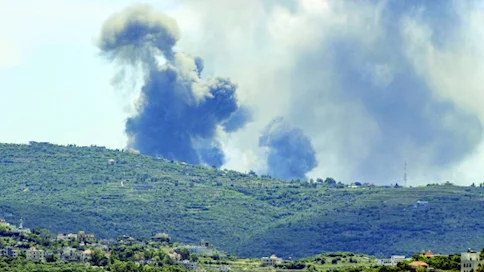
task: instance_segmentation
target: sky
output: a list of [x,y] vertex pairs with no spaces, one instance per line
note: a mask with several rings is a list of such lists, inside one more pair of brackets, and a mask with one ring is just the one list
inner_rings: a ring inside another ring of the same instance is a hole
[[[178,1],[142,1],[154,12],[167,14],[178,24],[179,36],[172,49],[180,56],[197,56],[203,59],[203,75],[194,80],[205,86],[214,78],[228,78],[236,87],[236,108],[244,108],[250,115],[236,131],[223,130],[223,119],[209,123],[211,136],[196,140],[192,147],[201,156],[207,145],[215,146],[224,168],[261,173],[274,173],[274,155],[279,168],[304,169],[298,176],[314,178],[329,176],[347,183],[358,181],[380,184],[403,183],[403,165],[407,162],[408,185],[451,181],[457,184],[484,183],[484,145],[483,141],[484,101],[484,1],[440,1],[438,6],[432,1],[252,0],[182,0]],[[98,145],[113,148],[137,147],[135,134],[126,133],[126,122],[144,113],[139,104],[148,78],[134,66],[128,67],[132,73],[120,84],[113,84],[121,66],[103,56],[99,43],[104,24],[113,15],[140,2],[136,1],[53,0],[43,1],[24,0],[14,1],[0,0],[0,143],[27,143],[32,140],[59,144]],[[267,141],[267,128],[282,118],[281,132]],[[183,62],[167,62],[183,74]],[[310,166],[301,167],[306,160]]]

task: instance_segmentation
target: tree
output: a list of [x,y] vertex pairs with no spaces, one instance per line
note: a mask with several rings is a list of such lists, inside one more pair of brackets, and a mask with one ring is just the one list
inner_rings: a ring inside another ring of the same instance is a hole
[[318,271],[314,265],[310,264],[306,267],[307,269],[307,271],[316,272]]
[[117,252],[116,251],[112,251],[111,255],[109,260],[110,264],[114,264],[115,262],[119,260],[119,256]]
[[191,254],[190,257],[190,261],[194,262],[198,262],[199,258],[197,254]]
[[189,260],[190,256],[190,252],[188,248],[182,248],[179,252],[180,256],[181,254],[181,259],[184,260]]
[[336,182],[333,178],[329,177],[325,179],[324,182],[326,185],[334,187],[332,186],[336,186]]
[[6,225],[2,225],[1,227],[0,225],[0,235],[3,236],[7,235],[10,231],[11,229],[10,227]]
[[57,255],[53,254],[51,255],[50,255],[45,258],[46,262],[54,263],[58,261],[59,259]]
[[165,255],[163,259],[163,263],[167,265],[172,265],[174,264],[174,260],[168,255]]
[[423,266],[418,266],[416,270],[416,272],[425,272],[427,269]]
[[101,262],[105,256],[104,252],[99,249],[93,249],[91,252],[91,258],[90,263],[95,266],[102,266],[101,263]]
[[215,260],[220,260],[220,255],[216,253],[212,255],[212,259]]
[[397,267],[385,266],[381,266],[380,268],[379,266],[378,272],[395,272],[399,270]]
[[78,242],[76,238],[75,237],[71,237],[68,243],[69,247],[77,248],[76,247],[78,246]]

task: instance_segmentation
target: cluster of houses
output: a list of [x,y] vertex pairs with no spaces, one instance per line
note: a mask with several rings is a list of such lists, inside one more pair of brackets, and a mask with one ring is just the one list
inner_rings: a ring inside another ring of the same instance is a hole
[[[0,250],[0,254],[4,257],[15,258],[24,253],[27,260],[45,261],[47,257],[50,257],[57,254],[60,258],[61,261],[70,262],[74,261],[79,262],[87,262],[91,257],[91,249],[81,250],[70,247],[65,247],[56,252],[51,252],[36,248],[37,247],[31,247],[27,250],[23,250],[19,248],[23,243],[22,241],[18,241],[16,246],[7,246],[1,249]],[[108,247],[105,245],[96,243],[94,234],[87,234],[83,231],[81,231],[77,234],[61,234],[57,235],[57,241],[78,241],[80,246],[83,246],[87,244],[94,248],[98,248],[107,252]],[[7,222],[2,218],[0,218],[0,226],[5,226],[9,227],[9,232],[15,234],[28,234],[32,232],[27,228],[23,228],[22,218],[18,227]]]
[[[56,241],[74,242],[82,248],[87,245],[90,249],[80,249],[72,247],[64,247],[54,252],[49,252],[35,247],[31,247],[25,250],[18,248],[23,245],[21,240],[17,242],[17,247],[13,246],[6,246],[0,249],[0,255],[4,257],[15,258],[23,254],[27,260],[33,260],[44,261],[49,257],[56,255],[58,260],[65,262],[86,262],[91,259],[92,249],[98,249],[105,252],[108,257],[110,254],[110,247],[117,244],[132,245],[146,245],[146,242],[138,240],[128,236],[124,236],[120,237],[116,240],[107,240],[97,241],[94,234],[85,233],[84,231],[80,231],[76,234],[72,233],[63,233],[56,236]],[[199,245],[189,245],[178,247],[169,255],[175,263],[184,267],[188,270],[199,270],[197,261],[183,260],[177,249],[187,248],[191,254],[196,254],[201,256],[212,257],[216,255],[222,258],[227,254],[217,250],[213,245],[206,241],[202,240]],[[461,254],[461,272],[474,272],[483,263],[480,259],[480,253],[469,249],[469,250]],[[7,226],[10,232],[20,236],[31,233],[29,228],[23,228],[23,222],[21,218],[18,226],[11,225],[0,217],[0,226]],[[396,266],[400,263],[412,259],[401,256],[394,255],[389,258],[377,259],[377,265],[383,266]],[[260,260],[262,266],[273,266],[284,261],[275,255],[268,257],[262,257]],[[426,263],[422,261],[414,261],[408,264],[415,271],[419,268],[423,268],[430,271],[435,270]],[[170,242],[170,238],[168,234],[164,233],[159,233],[150,238],[155,242]],[[422,251],[421,255],[430,258],[444,255],[436,255],[429,250],[427,251]],[[139,259],[138,264],[151,264],[156,262],[152,260]],[[227,266],[220,269],[227,272],[230,271],[230,267]]]
[[[36,260],[45,261],[46,254],[44,250],[36,249],[35,247],[31,247],[25,251],[25,256],[27,260]],[[4,258],[5,257],[15,258],[19,256],[21,252],[19,248],[14,247],[10,246],[6,246],[5,248],[1,249],[1,254]]]
[[[47,257],[50,257],[57,254],[61,261],[70,262],[76,261],[77,262],[87,262],[91,257],[92,252],[90,249],[82,250],[70,247],[64,247],[55,252],[46,251],[35,247],[31,247],[27,250],[23,250],[19,248],[23,244],[22,240],[18,241],[16,246],[7,246],[0,250],[0,254],[4,257],[15,258],[24,253],[27,260],[32,260],[45,261]],[[77,241],[79,246],[83,246],[88,245],[92,248],[97,248],[106,252],[109,250],[108,246],[102,243],[97,243],[94,234],[89,234],[79,230],[78,234],[58,234],[55,240],[62,241]],[[31,232],[29,228],[24,228],[22,218],[21,218],[18,226],[8,223],[4,218],[0,218],[0,226],[4,226],[8,227],[10,233],[20,235],[20,237],[24,234],[30,234]]]
[[[15,258],[22,255],[28,260],[45,261],[49,257],[57,256],[55,259],[64,262],[87,262],[91,259],[92,249],[98,249],[105,252],[106,256],[110,256],[110,247],[117,245],[136,245],[147,246],[146,241],[137,240],[129,236],[122,236],[115,239],[97,241],[95,235],[80,230],[77,234],[73,233],[61,233],[51,239],[55,240],[68,242],[64,243],[75,247],[68,246],[63,247],[55,251],[47,251],[35,247],[31,247],[27,249],[20,249],[25,245],[22,238],[18,241],[16,246],[6,246],[0,249],[0,255],[4,257]],[[169,256],[177,264],[189,270],[199,270],[197,261],[182,260],[181,255],[176,252],[179,249],[187,248],[191,254],[195,254],[208,257],[218,255],[220,258],[226,256],[226,253],[217,250],[213,245],[203,239],[199,245],[189,245],[177,247]],[[24,234],[30,233],[30,230],[23,228],[22,218],[18,227],[10,224],[0,217],[0,226],[8,226],[10,233],[17,233],[21,238]],[[159,233],[150,238],[154,242],[170,242],[170,238],[168,234],[164,233]],[[140,258],[135,262],[139,264],[152,264],[157,263],[153,260]],[[231,271],[229,266],[221,268],[221,271],[227,272]],[[86,246],[91,249],[78,249],[81,248],[86,248]]]
[[[461,259],[460,257],[461,265],[460,272],[475,272],[476,270],[482,263],[480,259],[480,253],[470,249],[465,252],[461,253]],[[391,258],[377,259],[377,265],[384,266],[397,266],[401,262],[411,260],[411,258],[405,258],[405,256],[391,256]],[[414,261],[408,264],[412,269],[417,270],[418,267],[423,268],[426,270],[435,270],[428,264],[422,261]],[[429,250],[427,251],[422,251],[420,255],[424,256],[428,258],[432,258],[436,256],[446,256],[444,255],[437,255]]]

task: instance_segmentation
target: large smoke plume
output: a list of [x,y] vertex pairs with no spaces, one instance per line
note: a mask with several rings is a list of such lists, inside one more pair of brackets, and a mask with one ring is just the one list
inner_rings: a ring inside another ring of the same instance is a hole
[[[484,171],[477,170],[484,161],[484,140],[483,135],[484,113],[483,79],[484,33],[481,27],[484,23],[484,11],[482,1],[464,1],[442,0],[437,7],[428,1],[347,1],[301,0],[282,1],[248,0],[242,5],[236,1],[208,0],[190,2],[197,14],[203,14],[200,30],[209,29],[211,34],[222,39],[211,40],[202,37],[202,43],[209,45],[200,49],[206,56],[213,52],[211,59],[219,67],[232,67],[231,76],[241,82],[241,94],[257,115],[250,125],[252,136],[245,130],[234,135],[247,155],[258,154],[257,134],[266,124],[266,120],[280,115],[300,128],[311,138],[319,165],[307,175],[314,177],[335,176],[346,182],[358,181],[382,184],[401,183],[406,160],[409,184],[424,184],[449,180],[462,184],[470,184],[484,177]],[[249,169],[256,168],[261,162],[248,163],[239,159],[242,168]],[[257,73],[253,73],[255,63],[257,63]],[[229,65],[235,62],[240,63],[235,67]]]
[[[227,78],[202,78],[203,59],[173,50],[180,37],[178,25],[175,20],[161,13],[154,12],[148,5],[138,5],[127,8],[121,12],[111,16],[104,24],[99,42],[99,47],[108,59],[117,63],[122,67],[141,68],[144,75],[144,84],[137,102],[137,113],[126,120],[126,132],[130,139],[129,146],[145,154],[155,155],[196,164],[201,163],[217,166],[224,164],[224,154],[217,136],[222,129],[231,132],[245,125],[248,116],[243,109],[238,111],[239,107],[236,95],[237,86]],[[165,63],[161,65],[159,59],[164,59]]]
[[305,179],[307,173],[317,166],[315,151],[308,137],[303,133],[301,129],[295,128],[291,126],[282,118],[276,118],[266,126],[259,140],[259,145],[268,148],[268,155],[267,160],[268,172],[271,176],[287,180],[294,179]]

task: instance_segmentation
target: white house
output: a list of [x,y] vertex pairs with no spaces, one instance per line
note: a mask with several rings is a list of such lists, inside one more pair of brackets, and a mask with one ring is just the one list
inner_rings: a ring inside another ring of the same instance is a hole
[[461,272],[467,272],[476,271],[476,270],[481,263],[480,258],[480,254],[477,252],[469,249],[468,251],[461,254]]
[[0,226],[10,226],[10,225],[4,218],[0,218]]
[[191,262],[188,260],[184,260],[179,264],[182,265],[184,267],[186,268],[184,269],[191,270],[196,270],[198,267],[198,263],[196,262]]
[[77,240],[77,234],[69,233],[61,233],[63,234],[58,234],[57,236],[57,240],[65,241],[76,240]]
[[377,265],[382,266],[397,266],[398,263],[406,260],[404,256],[393,255],[391,258],[378,259],[377,261]]
[[262,264],[266,266],[272,266],[274,265],[282,262],[282,259],[277,257],[277,256],[273,254],[271,257],[262,257],[261,260]]

